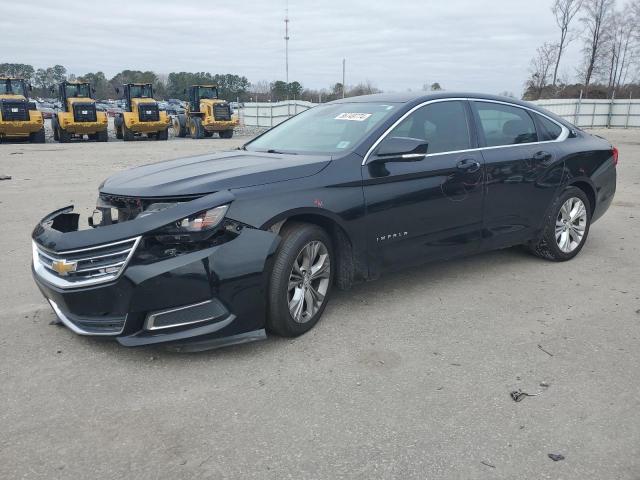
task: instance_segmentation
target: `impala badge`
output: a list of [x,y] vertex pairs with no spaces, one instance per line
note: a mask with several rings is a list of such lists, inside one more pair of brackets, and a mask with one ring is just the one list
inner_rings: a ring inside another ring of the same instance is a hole
[[51,263],[51,268],[61,276],[65,276],[72,272],[75,272],[77,268],[77,262],[68,262],[65,260],[56,260]]

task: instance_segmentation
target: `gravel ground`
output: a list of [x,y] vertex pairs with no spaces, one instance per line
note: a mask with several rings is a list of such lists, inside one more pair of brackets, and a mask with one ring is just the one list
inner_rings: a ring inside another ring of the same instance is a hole
[[[64,328],[49,324],[55,318],[30,278],[30,230],[45,213],[73,202],[90,212],[99,182],[110,173],[138,164],[238,146],[247,138],[97,144],[0,145],[0,173],[14,177],[0,183],[1,254],[4,274],[0,279],[0,478],[5,479],[206,479],[354,479],[517,479],[640,479],[640,215],[640,131],[601,131],[620,148],[619,189],[612,208],[591,230],[588,243],[577,258],[563,265],[542,261],[514,248],[414,269],[336,294],[315,330],[294,340],[278,339],[197,354],[177,354],[158,349],[126,349],[114,343],[79,337]],[[541,395],[514,402],[508,392],[518,388]],[[553,462],[547,454],[564,454],[565,460]]]

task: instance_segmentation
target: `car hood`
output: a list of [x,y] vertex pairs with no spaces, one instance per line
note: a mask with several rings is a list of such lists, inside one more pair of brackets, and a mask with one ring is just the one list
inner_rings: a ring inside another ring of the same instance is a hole
[[310,176],[320,172],[331,160],[330,156],[275,154],[243,151],[239,150],[225,153],[202,155],[166,161],[130,169],[111,176],[100,187],[100,193],[138,197],[171,197],[207,194],[212,192],[272,183]]

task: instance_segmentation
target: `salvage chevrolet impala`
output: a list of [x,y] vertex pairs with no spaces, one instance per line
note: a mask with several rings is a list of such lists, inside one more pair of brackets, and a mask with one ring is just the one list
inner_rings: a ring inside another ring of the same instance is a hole
[[334,288],[347,289],[356,281],[376,279],[381,273],[412,265],[521,244],[547,260],[564,261],[574,258],[585,245],[591,225],[609,208],[615,192],[618,152],[608,141],[583,131],[545,110],[513,99],[483,95],[440,93],[426,96],[376,95],[345,99],[318,106],[296,116],[233,151],[178,159],[139,167],[116,174],[100,184],[96,210],[85,228],[71,205],[45,216],[32,233],[34,280],[62,323],[77,334],[113,337],[125,347],[164,343],[195,350],[265,338],[266,331],[289,337],[305,333],[319,321]]

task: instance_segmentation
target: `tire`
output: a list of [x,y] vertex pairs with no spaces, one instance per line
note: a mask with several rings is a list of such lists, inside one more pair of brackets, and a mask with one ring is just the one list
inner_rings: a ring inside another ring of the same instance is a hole
[[69,143],[71,140],[71,134],[59,126],[58,127],[58,134],[59,142],[62,143]]
[[192,117],[190,123],[190,134],[192,139],[202,139],[204,135],[204,130],[202,124],[202,119],[198,117]]
[[[542,235],[539,240],[528,245],[529,251],[538,256],[553,261],[566,261],[572,259],[580,252],[587,240],[591,221],[591,206],[587,195],[579,188],[570,186],[563,190],[555,199],[546,218]],[[575,215],[570,214],[575,210]]]
[[123,138],[124,141],[131,141],[135,140],[135,136],[133,132],[128,128],[124,122],[123,122],[122,126]]
[[[282,240],[277,250],[269,285],[267,329],[275,334],[286,337],[294,337],[305,333],[315,326],[319,320],[328,302],[332,287],[334,270],[336,265],[331,238],[323,229],[313,224],[299,223],[286,224],[280,233]],[[315,259],[310,264],[319,266],[322,255],[326,255],[324,261],[328,263],[328,269],[323,269],[321,275],[314,280],[305,273],[303,268],[299,282],[289,291],[290,280],[294,274],[294,264],[304,267],[305,252],[313,252],[307,249],[315,244],[318,248]],[[290,301],[294,302],[297,295],[302,295],[303,303],[291,303],[301,307],[301,312],[296,321],[290,309]],[[320,303],[315,303],[314,292],[325,292]],[[313,305],[311,309],[309,303]]]
[[232,130],[227,130],[225,131],[220,131],[219,134],[220,138],[229,139],[231,139],[233,136],[234,131]]
[[187,136],[187,131],[186,124],[187,122],[185,114],[178,114],[175,119],[173,124],[175,135],[178,137],[183,138]]
[[123,122],[121,117],[117,115],[114,119],[114,125],[116,133],[116,138],[119,139],[123,139],[123,135],[122,126]]
[[164,141],[168,140],[168,128],[166,129],[156,133],[155,139],[159,141]]
[[39,131],[32,133],[29,135],[29,139],[31,143],[45,143],[46,141],[45,130],[44,125]]
[[109,137],[108,136],[108,131],[106,130],[102,130],[104,131],[97,132],[96,135],[96,140],[99,142],[108,142]]
[[59,141],[58,128],[58,123],[57,118],[55,115],[51,120],[51,126],[52,128],[54,141]]
[[213,132],[210,132],[205,130],[203,133],[205,138],[211,138],[213,136]]

